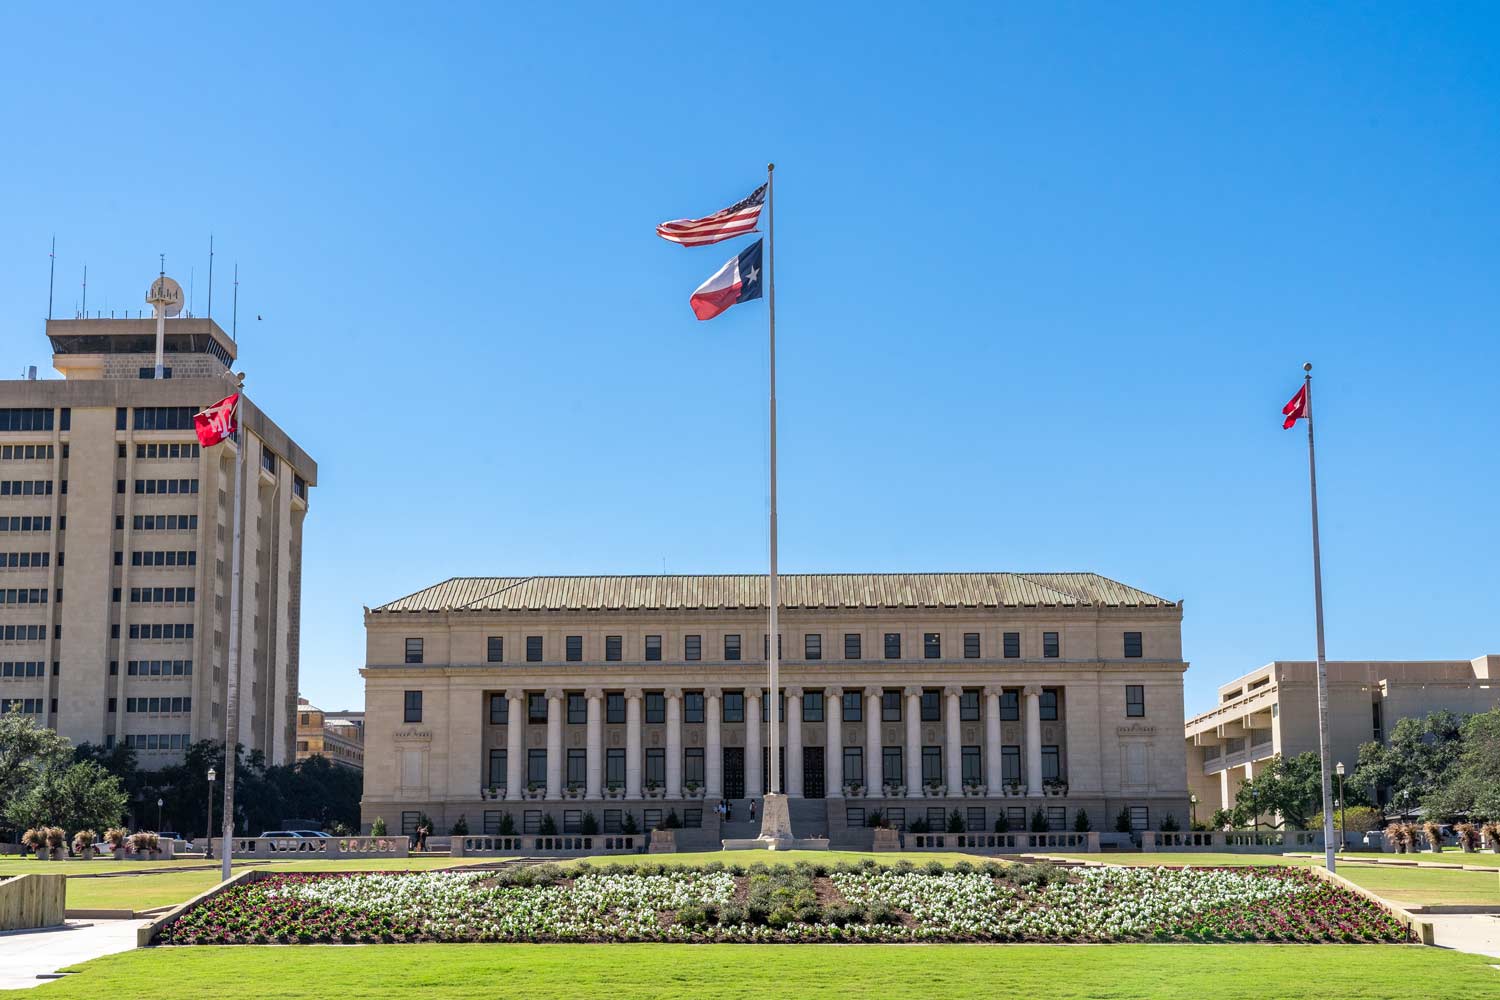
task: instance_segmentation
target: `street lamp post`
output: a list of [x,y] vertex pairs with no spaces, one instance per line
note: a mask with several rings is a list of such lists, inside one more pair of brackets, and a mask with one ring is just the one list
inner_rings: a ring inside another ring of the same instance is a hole
[[1196,827],[1196,807],[1199,801],[1195,792],[1190,795],[1190,827]]
[[1252,786],[1250,792],[1252,803],[1253,820],[1256,844],[1258,842],[1259,814],[1256,789]]
[[1345,823],[1345,800],[1343,782],[1345,771],[1345,766],[1342,762],[1338,762],[1335,769],[1338,781],[1339,820],[1340,836],[1339,851],[1342,852],[1346,848],[1347,837]]
[[162,824],[162,809],[165,801],[159,797],[157,802],[158,808],[158,822],[156,826],[157,831],[159,831]]
[[210,767],[207,773],[208,790],[208,822],[205,843],[205,859],[212,858],[213,808],[213,787],[217,776],[215,768]]

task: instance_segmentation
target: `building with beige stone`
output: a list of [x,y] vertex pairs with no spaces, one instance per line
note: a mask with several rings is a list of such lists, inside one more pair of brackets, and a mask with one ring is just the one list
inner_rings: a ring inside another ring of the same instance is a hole
[[335,765],[355,770],[363,770],[363,712],[327,712],[312,705],[307,699],[299,697],[296,736],[296,760],[301,761],[314,756],[323,756]]
[[[1232,808],[1240,786],[1257,775],[1273,755],[1293,756],[1319,750],[1315,662],[1309,661],[1275,661],[1219,687],[1219,705],[1185,721],[1189,789],[1198,801],[1199,818],[1205,820],[1217,808]],[[1461,714],[1483,712],[1500,705],[1500,656],[1488,655],[1465,661],[1328,661],[1330,748],[1333,763],[1342,762],[1352,774],[1362,743],[1386,740],[1394,724],[1402,718],[1419,718],[1439,709]]]
[[[835,846],[868,844],[868,825],[877,811],[899,828],[925,822],[940,830],[955,812],[968,830],[1026,829],[1038,815],[1052,829],[1072,830],[1082,810],[1095,830],[1111,830],[1121,810],[1141,829],[1188,817],[1184,754],[1177,733],[1183,717],[1182,605],[1090,573],[790,574],[781,577],[782,772],[797,836],[829,835]],[[754,835],[746,807],[768,788],[765,576],[458,577],[366,611],[366,761],[362,819],[410,831],[425,812],[441,834],[462,816],[471,832],[538,832],[549,818],[559,832],[578,832],[590,815],[605,834],[631,824],[647,829],[673,811],[685,826],[679,842],[710,844],[722,837]],[[729,799],[735,822],[721,829],[713,806]]]
[[240,671],[240,740],[275,764],[291,760],[295,726],[303,524],[318,467],[251,398],[242,404],[240,440],[201,449],[193,428],[193,414],[231,392],[236,344],[209,318],[166,319],[165,362],[170,378],[154,380],[155,320],[125,319],[48,320],[45,328],[61,380],[0,380],[0,702],[29,713],[76,743],[131,746],[145,769],[175,763],[191,741],[224,738],[233,478],[237,448],[246,447],[243,619]]

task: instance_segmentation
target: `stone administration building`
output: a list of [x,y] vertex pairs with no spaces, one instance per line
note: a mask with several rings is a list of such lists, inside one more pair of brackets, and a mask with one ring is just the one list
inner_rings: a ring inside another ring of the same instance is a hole
[[[897,827],[946,823],[955,809],[969,830],[1026,829],[1039,811],[1052,829],[1072,829],[1082,810],[1096,830],[1108,830],[1123,809],[1138,828],[1155,827],[1168,815],[1187,825],[1180,605],[1094,574],[791,574],[781,578],[783,781],[798,836],[830,835],[835,846],[860,844],[875,810]],[[538,832],[548,816],[559,832],[577,832],[589,813],[604,833],[633,823],[647,829],[672,811],[684,824],[682,843],[709,845],[722,836],[752,835],[746,806],[767,789],[766,577],[757,575],[454,578],[366,612],[366,758],[363,819],[410,831],[425,812],[441,834],[462,816],[472,833],[496,832],[507,814],[517,833]],[[722,831],[712,807],[721,797],[732,801],[736,823]]]

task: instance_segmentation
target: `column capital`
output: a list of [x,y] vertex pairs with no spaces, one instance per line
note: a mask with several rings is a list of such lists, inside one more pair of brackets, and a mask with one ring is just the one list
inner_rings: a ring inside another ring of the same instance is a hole
[[[823,692],[826,701],[841,701],[844,688],[830,686],[825,688]],[[825,707],[825,712],[828,710]]]
[[585,697],[590,700],[601,699],[604,697],[603,689],[599,687],[592,687],[585,690]]
[[761,688],[746,688],[743,693],[747,702],[755,702],[758,712],[759,702],[763,693]]
[[880,698],[883,694],[883,687],[872,685],[864,688],[864,696],[871,698]]
[[956,685],[949,685],[944,688],[944,694],[946,698],[959,698],[963,692],[963,687]]
[[723,693],[723,688],[719,686],[710,686],[703,689],[703,694],[705,698],[721,698]]
[[670,700],[680,700],[683,695],[683,689],[679,687],[673,687],[664,689],[664,696]]
[[902,690],[906,697],[910,698],[915,697],[920,698],[923,692],[923,687],[920,685],[908,685]]
[[784,696],[789,699],[802,697],[804,692],[802,687],[798,686],[786,686],[782,688]]
[[1035,684],[1024,686],[1023,693],[1026,697],[1039,697],[1042,690],[1042,686]]
[[508,688],[505,693],[508,699],[516,701],[524,701],[525,697],[525,689],[521,688]]
[[1000,685],[988,685],[983,688],[983,693],[986,698],[999,698],[1003,693],[1004,688]]
[[632,688],[627,688],[624,693],[625,697],[629,700],[641,700],[644,696],[642,688],[637,687]]
[[560,688],[550,688],[546,690],[546,697],[550,700],[561,700],[564,696],[564,691]]

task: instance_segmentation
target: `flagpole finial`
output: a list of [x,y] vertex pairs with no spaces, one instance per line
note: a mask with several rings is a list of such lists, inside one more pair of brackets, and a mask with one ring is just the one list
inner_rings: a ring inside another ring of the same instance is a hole
[[1305,362],[1303,366],[1304,372],[1310,373],[1313,367],[1311,362]]
[[774,171],[774,167],[775,167],[774,163],[768,163],[767,168],[768,173]]

